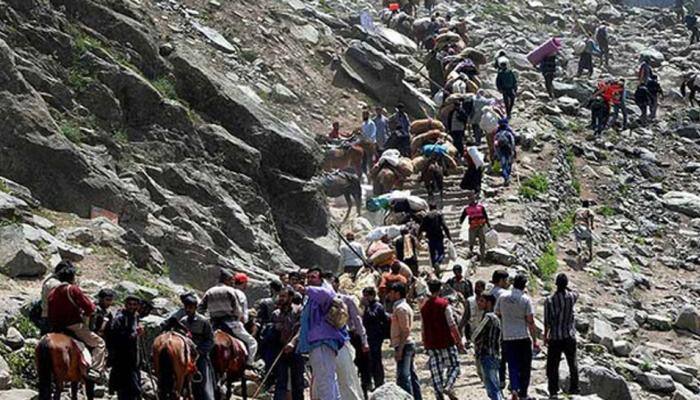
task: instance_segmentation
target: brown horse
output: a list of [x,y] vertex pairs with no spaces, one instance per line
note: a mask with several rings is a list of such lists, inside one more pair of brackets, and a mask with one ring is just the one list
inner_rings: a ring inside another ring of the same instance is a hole
[[388,168],[384,168],[379,171],[374,179],[373,184],[373,195],[376,196],[387,193],[401,186],[401,180],[395,172]]
[[192,391],[192,380],[197,371],[196,366],[197,353],[183,335],[175,332],[165,332],[154,339],[153,348],[153,364],[154,374],[158,382],[158,396],[159,400],[177,400],[181,399],[192,400],[193,396]]
[[323,160],[322,169],[328,172],[335,170],[342,170],[351,169],[355,171],[358,176],[362,176],[362,165],[365,153],[361,144],[354,144],[343,148],[332,148],[327,151]]
[[[215,390],[216,400],[230,400],[232,392],[232,383],[240,378],[242,387],[242,396],[243,400],[247,400],[247,386],[245,373],[247,357],[247,350],[244,343],[223,331],[217,330],[214,334],[214,346],[211,353],[212,362],[216,377],[216,386]],[[225,394],[222,399],[222,384],[227,388]]]
[[71,337],[60,333],[51,333],[46,335],[40,340],[35,349],[35,361],[38,374],[39,400],[50,400],[53,395],[53,400],[60,400],[65,383],[71,383],[71,400],[77,400],[79,384],[84,383],[86,398],[90,400],[94,399],[94,383],[86,379],[88,367],[85,363],[80,349]]

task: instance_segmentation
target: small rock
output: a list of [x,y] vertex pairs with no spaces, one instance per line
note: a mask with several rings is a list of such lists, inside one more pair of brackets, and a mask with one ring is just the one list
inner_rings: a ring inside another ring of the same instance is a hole
[[648,391],[658,393],[673,393],[675,390],[675,385],[673,380],[670,376],[666,375],[660,375],[649,373],[642,373],[636,377],[636,381],[642,386],[642,388]]
[[414,398],[404,390],[394,383],[385,383],[369,395],[369,400],[411,400]]
[[647,325],[653,330],[664,331],[670,331],[672,328],[672,323],[671,319],[665,316],[661,315],[649,315],[646,321]]
[[613,344],[617,336],[614,330],[611,325],[607,322],[603,320],[599,319],[595,319],[593,325],[593,329],[591,333],[591,340],[592,342],[600,344],[604,346],[609,350],[613,350]]
[[7,332],[7,333],[3,339],[2,342],[13,350],[19,350],[24,346],[25,340],[21,333],[14,327],[10,327]]
[[298,96],[284,85],[278,83],[273,86],[272,93],[272,98],[277,101],[281,103],[295,103],[299,101]]
[[625,357],[629,356],[633,349],[631,343],[627,341],[623,340],[617,340],[613,342],[613,350],[614,354],[621,357]]
[[8,364],[2,356],[0,356],[0,390],[6,390],[10,389],[11,382],[12,378],[10,369]]
[[511,266],[517,262],[516,257],[506,250],[501,248],[487,249],[486,258],[487,261],[491,262],[505,266]]
[[11,389],[13,390],[0,391],[0,400],[34,400],[38,398],[38,394],[36,391],[28,389]]

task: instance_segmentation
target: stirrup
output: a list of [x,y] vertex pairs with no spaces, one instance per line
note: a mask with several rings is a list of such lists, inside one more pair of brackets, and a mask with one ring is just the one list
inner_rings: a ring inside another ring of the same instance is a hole
[[194,373],[192,377],[192,383],[199,383],[203,382],[203,377],[200,371],[198,371]]

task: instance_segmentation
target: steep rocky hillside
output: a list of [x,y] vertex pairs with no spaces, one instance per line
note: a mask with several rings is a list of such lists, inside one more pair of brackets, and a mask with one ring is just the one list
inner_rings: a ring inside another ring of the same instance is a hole
[[[91,293],[106,285],[154,299],[160,316],[174,307],[173,298],[186,286],[202,289],[211,283],[220,265],[250,273],[255,281],[251,296],[276,272],[311,265],[336,266],[337,241],[329,226],[337,214],[312,178],[319,173],[323,154],[315,136],[325,135],[332,120],[339,120],[345,132],[354,129],[363,105],[405,103],[413,118],[435,113],[424,53],[409,37],[411,24],[381,23],[380,4],[346,0],[305,1],[299,0],[0,0],[0,274],[0,328],[4,345],[0,352],[10,365],[0,364],[0,388],[32,386],[31,344],[37,333],[19,311],[39,293],[40,277],[62,257],[80,262],[81,282]],[[437,11],[465,20],[469,45],[490,57],[503,48],[519,76],[520,90],[512,123],[522,142],[513,185],[505,188],[495,175],[485,177],[485,204],[501,235],[499,247],[489,251],[489,265],[480,268],[463,258],[476,278],[487,279],[496,267],[530,273],[539,319],[556,270],[567,271],[580,295],[578,324],[585,391],[605,399],[697,399],[700,392],[700,285],[697,272],[700,260],[700,108],[689,107],[677,91],[682,77],[700,64],[700,45],[687,46],[686,32],[669,9],[629,8],[615,1],[505,1],[438,2]],[[599,77],[626,77],[633,92],[640,53],[650,53],[665,93],[657,123],[641,127],[637,107],[629,101],[631,129],[593,137],[587,127],[591,116],[585,105]],[[571,45],[604,20],[610,25],[612,61],[590,79],[576,78],[577,59]],[[583,266],[575,261],[570,218],[582,198],[595,201],[597,236],[594,261]],[[524,56],[552,34],[564,39],[553,102],[545,96],[542,77]],[[458,389],[461,400],[484,399],[471,356],[463,357],[463,380]],[[445,211],[450,223],[456,223],[463,194],[450,177]],[[495,72],[490,61],[479,74],[489,95],[496,98]],[[535,393],[544,395],[544,361],[535,361]],[[423,352],[418,360],[427,398],[433,399]],[[360,11],[370,10],[376,30],[360,27]],[[145,322],[155,327],[160,317]]]

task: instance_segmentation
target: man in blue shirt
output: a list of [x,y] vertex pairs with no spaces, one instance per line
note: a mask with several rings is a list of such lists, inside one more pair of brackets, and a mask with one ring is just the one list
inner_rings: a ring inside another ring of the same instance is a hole
[[385,147],[387,140],[389,136],[389,121],[387,117],[383,113],[383,108],[378,105],[375,109],[375,116],[373,119],[374,124],[376,128],[376,139],[377,151],[380,155],[382,153]]
[[377,130],[374,122],[370,117],[369,109],[362,112],[362,120],[363,120],[361,128],[362,140],[364,143],[365,154],[362,165],[363,172],[367,173],[373,162],[377,144]]

